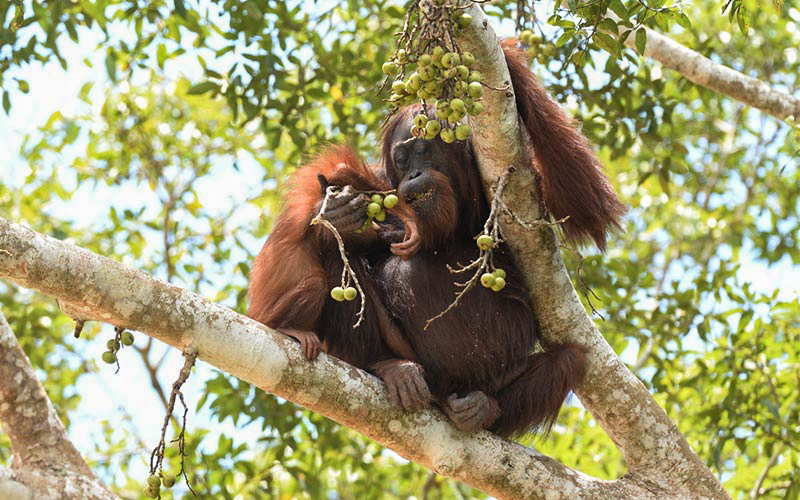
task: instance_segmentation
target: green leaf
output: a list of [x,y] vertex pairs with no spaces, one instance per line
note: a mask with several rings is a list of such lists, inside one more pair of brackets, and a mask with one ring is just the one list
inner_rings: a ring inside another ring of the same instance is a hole
[[610,4],[609,3],[609,8],[618,16],[623,20],[628,20],[628,14],[627,10],[623,4],[621,0],[612,0]]
[[9,113],[11,105],[8,91],[4,91],[3,96],[3,108],[7,114]]
[[109,48],[107,52],[107,56],[105,60],[105,65],[108,77],[113,82],[117,82],[117,61],[118,57],[116,51],[110,48]]
[[617,41],[611,36],[605,33],[595,33],[592,38],[593,42],[597,44],[598,47],[605,50],[615,56],[617,56],[619,47]]
[[605,18],[599,23],[598,28],[602,29],[616,36],[618,32],[618,27],[617,23],[613,20],[609,18]]
[[674,16],[679,25],[687,29],[691,28],[692,24],[690,19],[686,14],[682,12],[677,12]]
[[184,4],[183,0],[174,0],[174,9],[177,14],[182,18],[186,19],[186,8]]
[[30,89],[29,84],[26,80],[17,80],[18,86],[21,92],[25,93],[26,94],[28,93]]
[[213,82],[209,81],[205,81],[192,86],[188,89],[187,94],[192,95],[197,95],[206,93],[219,88],[219,85]]
[[163,69],[164,67],[164,63],[167,57],[167,53],[165,44],[159,44],[156,52],[158,68]]
[[646,43],[646,30],[644,27],[640,27],[636,32],[635,37],[635,43],[637,52],[641,55],[645,55]]
[[557,47],[561,47],[567,43],[574,35],[574,30],[566,30],[557,40],[555,43],[556,48]]

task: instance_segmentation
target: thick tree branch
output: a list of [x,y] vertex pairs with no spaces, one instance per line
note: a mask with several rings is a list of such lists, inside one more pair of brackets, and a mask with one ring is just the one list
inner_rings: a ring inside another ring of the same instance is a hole
[[[645,26],[646,33],[646,45],[644,55],[679,73],[691,82],[728,96],[745,104],[761,110],[782,120],[792,117],[800,120],[800,97],[787,94],[774,89],[762,81],[715,62],[699,53]],[[635,36],[630,35],[625,41],[626,46],[635,50]],[[619,23],[620,18],[609,10],[605,15]],[[616,36],[620,36],[630,28],[621,26]]]
[[[507,220],[503,231],[526,278],[535,312],[546,342],[576,342],[589,347],[588,371],[585,384],[576,391],[584,405],[604,428],[623,453],[629,468],[628,477],[660,485],[674,493],[680,491],[712,498],[729,498],[718,481],[690,447],[675,425],[658,405],[646,388],[621,362],[588,316],[566,272],[552,227],[544,225],[533,231]],[[518,119],[513,91],[489,91],[484,96],[484,113],[469,119],[474,131],[473,142],[487,193],[497,178],[511,165],[517,166],[504,195],[505,204],[522,220],[532,221],[540,218],[537,186]],[[472,25],[460,33],[460,47],[475,54],[476,65],[490,87],[503,88],[511,81],[496,36],[481,8],[473,4],[469,11],[473,18]]]
[[[784,121],[791,116],[800,119],[800,98],[775,90],[762,81],[715,62],[699,53],[645,26],[647,37],[647,41],[644,55],[659,62],[665,67],[676,71],[693,83],[726,95],[743,103],[761,110]],[[635,37],[629,36],[624,43],[631,48],[635,48]]]
[[107,491],[90,470],[77,450],[68,438],[66,432],[26,356],[1,311],[0,314],[0,416],[0,423],[11,441],[13,455],[12,468],[0,472],[0,499],[30,498],[78,500],[88,499],[95,500],[113,499],[117,498]]
[[628,476],[616,481],[599,480],[570,469],[550,458],[487,432],[467,434],[457,430],[437,411],[406,412],[392,404],[384,385],[375,377],[324,354],[314,362],[308,362],[294,341],[229,309],[106,258],[38,233],[0,218],[0,277],[54,297],[74,315],[142,331],[180,349],[191,345],[203,360],[262,389],[298,403],[363,433],[406,457],[443,475],[457,479],[500,498],[557,499],[635,498],[654,499],[672,498],[670,494],[640,477]]

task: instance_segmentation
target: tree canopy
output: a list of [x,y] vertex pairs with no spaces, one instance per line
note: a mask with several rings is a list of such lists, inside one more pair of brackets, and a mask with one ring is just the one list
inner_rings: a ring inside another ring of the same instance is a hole
[[[800,104],[794,116],[735,99],[649,57],[645,27],[796,99],[800,82],[800,10],[792,2],[739,0],[686,4],[661,0],[494,2],[482,6],[501,37],[531,28],[542,40],[530,45],[531,67],[555,99],[572,114],[605,163],[610,178],[629,209],[624,233],[613,236],[604,255],[591,248],[561,247],[575,287],[605,338],[666,411],[733,498],[797,498],[800,493],[800,268]],[[79,0],[42,2],[0,2],[0,89],[5,116],[0,123],[13,147],[0,174],[0,216],[126,264],[244,313],[249,268],[280,208],[287,174],[327,143],[350,143],[370,160],[377,160],[380,128],[387,111],[381,64],[395,51],[394,34],[403,28],[407,6],[391,1],[304,2]],[[401,458],[367,438],[295,404],[263,392],[230,375],[201,365],[189,381],[185,459],[189,483],[200,498],[483,498],[485,494]],[[99,359],[113,327],[91,322],[79,340],[72,337],[74,323],[51,298],[0,282],[0,307],[72,439],[97,476],[120,497],[138,499],[147,476],[147,461],[157,440],[170,388],[182,364],[175,350],[138,333],[133,348],[120,351],[120,374]],[[527,437],[523,443],[591,476],[613,480],[626,473],[626,463],[610,438],[576,399],[571,400],[548,437]],[[48,90],[71,74],[83,79],[74,103],[67,107],[47,99]],[[33,122],[22,114],[40,99],[48,118]],[[0,432],[0,465],[11,465],[10,441]],[[169,467],[178,468],[178,449],[167,447]],[[177,488],[175,498],[191,498],[185,487]],[[48,79],[33,71],[45,67]]]

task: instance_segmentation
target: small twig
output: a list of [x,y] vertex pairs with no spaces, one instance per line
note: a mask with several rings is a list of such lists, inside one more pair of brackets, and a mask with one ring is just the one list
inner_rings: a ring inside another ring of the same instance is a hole
[[364,318],[364,314],[366,298],[357,276],[351,266],[347,256],[343,240],[337,229],[327,220],[323,217],[329,200],[336,190],[335,186],[328,186],[326,189],[326,194],[322,204],[318,213],[310,222],[311,225],[321,224],[332,232],[337,242],[338,247],[343,264],[342,279],[343,285],[347,276],[353,281],[361,299],[361,303],[360,308],[357,314],[357,320],[353,327],[356,328],[360,325]]
[[172,384],[172,390],[167,408],[166,414],[162,426],[160,440],[158,444],[151,453],[150,462],[150,476],[155,475],[162,470],[165,450],[166,450],[165,439],[166,431],[173,413],[176,401],[179,399],[184,409],[179,435],[171,442],[177,442],[181,458],[181,467],[178,475],[183,474],[188,489],[196,496],[196,494],[189,483],[188,478],[185,472],[185,439],[186,417],[188,412],[188,408],[181,392],[181,388],[188,378],[195,363],[197,354],[193,348],[189,347],[184,350],[185,362],[176,381]]
[[[118,351],[124,346],[121,342],[121,335],[124,331],[124,327],[115,326],[114,329],[115,333],[114,340],[116,341],[116,345],[120,345]],[[116,364],[115,375],[119,373],[120,369],[119,356],[117,353],[115,364]]]
[[9,257],[13,257],[13,254],[9,251],[5,249],[0,249],[0,253],[7,255]]
[[80,338],[80,334],[81,334],[86,322],[86,320],[81,319],[77,319],[76,321],[75,319],[75,325],[74,331],[73,333],[75,339]]
[[598,297],[585,280],[582,273],[582,270],[584,262],[584,258],[578,249],[561,241],[559,245],[560,247],[568,250],[576,255],[579,260],[576,272],[578,279],[582,286],[584,291],[584,296],[591,309],[592,313],[596,315],[605,322],[605,317],[595,308],[592,301],[592,296],[596,300],[602,302],[602,300]]
[[[426,321],[424,331],[428,328],[433,321],[442,317],[457,306],[464,295],[471,290],[480,279],[481,275],[492,265],[493,249],[481,250],[478,258],[467,265],[455,269],[448,265],[449,271],[454,274],[462,273],[475,268],[475,271],[469,280],[463,283],[455,283],[461,290],[457,292],[454,301],[443,311]],[[493,248],[504,241],[500,233],[498,215],[504,206],[502,196],[511,173],[516,170],[512,165],[500,176],[493,196],[489,215],[484,225],[483,233],[492,236]]]

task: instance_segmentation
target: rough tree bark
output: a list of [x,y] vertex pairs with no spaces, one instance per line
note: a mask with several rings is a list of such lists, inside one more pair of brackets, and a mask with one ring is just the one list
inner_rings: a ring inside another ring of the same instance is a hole
[[[800,98],[774,89],[761,80],[751,77],[724,65],[717,63],[697,52],[647,27],[643,27],[646,32],[646,43],[644,55],[679,73],[691,82],[728,96],[745,104],[761,110],[777,118],[785,121],[791,119],[800,120]],[[635,49],[635,37],[632,33],[624,42],[629,48]],[[618,33],[610,33],[618,37],[631,28],[620,25]],[[605,15],[616,22],[620,21],[619,17],[609,10]],[[565,0],[561,5],[569,9]]]
[[[74,318],[98,320],[146,333],[182,350],[191,346],[202,360],[274,394],[296,402],[359,431],[408,458],[446,476],[455,478],[500,498],[563,499],[635,498],[640,499],[730,498],[649,393],[616,356],[585,312],[564,268],[553,231],[545,225],[534,232],[513,224],[503,228],[530,287],[532,301],[546,340],[583,342],[590,350],[588,378],[577,394],[623,452],[630,472],[616,481],[600,480],[570,469],[550,458],[486,432],[464,434],[453,427],[439,412],[429,410],[408,414],[392,405],[384,386],[375,377],[324,354],[314,362],[307,362],[293,341],[222,306],[100,256],[0,219],[0,277],[57,298],[62,306]],[[518,217],[530,221],[540,219],[536,202],[538,196],[517,119],[512,89],[487,93],[484,113],[474,123],[476,149],[487,188],[509,165],[517,166],[503,198]],[[500,88],[508,81],[507,69],[494,34],[481,10],[472,6],[473,26],[463,31],[462,48],[473,52],[490,86]]]
[[105,489],[88,467],[78,451],[69,440],[65,430],[27,358],[1,311],[0,314],[0,397],[0,424],[11,440],[13,459],[11,468],[0,467],[0,500],[109,500],[117,498]]

